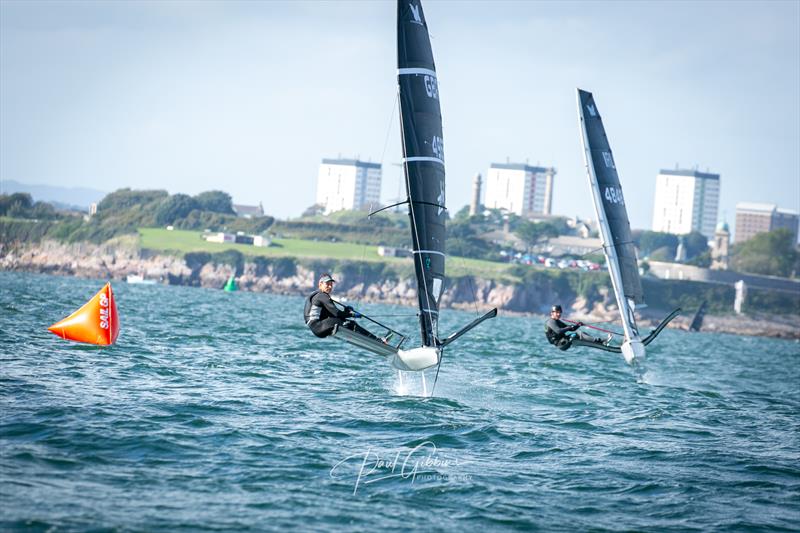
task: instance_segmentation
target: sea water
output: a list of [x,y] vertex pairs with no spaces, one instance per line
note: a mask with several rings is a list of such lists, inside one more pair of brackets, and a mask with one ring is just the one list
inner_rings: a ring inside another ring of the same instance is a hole
[[[639,380],[619,355],[583,348],[562,352],[546,343],[541,319],[500,316],[460,339],[446,351],[433,398],[414,396],[412,375],[402,385],[383,359],[333,339],[316,339],[302,323],[302,298],[184,287],[113,284],[122,328],[116,346],[101,348],[64,341],[45,329],[92,297],[105,281],[0,272],[0,530],[253,531],[288,529],[324,531],[407,530],[656,530],[667,531],[798,530],[800,521],[800,344],[794,341],[665,330],[649,348],[645,374]],[[413,308],[351,304],[410,335],[412,346],[418,337]],[[472,320],[477,312],[444,310],[440,329],[446,335]]]

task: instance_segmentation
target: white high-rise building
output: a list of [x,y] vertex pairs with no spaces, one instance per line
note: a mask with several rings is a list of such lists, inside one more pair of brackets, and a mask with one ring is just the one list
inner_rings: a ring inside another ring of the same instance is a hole
[[652,230],[679,235],[697,231],[710,239],[713,238],[717,222],[720,190],[720,175],[690,170],[661,170],[656,179],[656,186]]
[[503,209],[521,216],[536,214],[551,214],[553,182],[556,173],[556,168],[544,168],[515,163],[491,163],[485,183],[485,199],[483,204],[486,209]]
[[325,214],[342,210],[360,210],[378,206],[380,202],[381,180],[382,173],[380,164],[350,159],[323,159],[319,169],[317,187],[316,204],[323,206]]

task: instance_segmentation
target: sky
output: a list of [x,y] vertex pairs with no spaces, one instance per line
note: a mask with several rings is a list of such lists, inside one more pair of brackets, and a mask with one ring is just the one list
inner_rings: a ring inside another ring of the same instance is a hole
[[[214,189],[230,192],[236,204],[263,204],[266,213],[282,218],[296,217],[314,202],[317,174],[322,158],[355,158],[383,163],[382,199],[387,203],[397,198],[402,173],[396,90],[396,3],[383,1],[302,2],[122,1],[109,2],[0,0],[0,180],[111,190],[126,187],[193,194]],[[473,176],[497,161],[557,167],[552,210],[559,215],[595,217],[583,162],[576,106],[575,87],[591,91],[602,114],[634,228],[650,229],[656,177],[660,169],[689,168],[721,174],[720,216],[733,226],[736,202],[765,202],[800,211],[800,1],[691,1],[629,2],[423,1],[439,78],[447,178],[447,202],[452,214],[470,201]]]

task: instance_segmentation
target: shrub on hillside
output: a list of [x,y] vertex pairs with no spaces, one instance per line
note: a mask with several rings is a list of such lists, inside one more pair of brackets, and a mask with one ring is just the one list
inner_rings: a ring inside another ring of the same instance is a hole
[[123,211],[135,206],[139,206],[156,202],[164,199],[169,196],[168,192],[164,190],[132,190],[129,188],[124,188],[111,193],[105,196],[97,206],[98,213],[109,210],[118,211]]
[[229,215],[235,215],[233,208],[232,199],[230,195],[224,192],[218,190],[214,190],[201,193],[195,196],[194,198],[200,210]]

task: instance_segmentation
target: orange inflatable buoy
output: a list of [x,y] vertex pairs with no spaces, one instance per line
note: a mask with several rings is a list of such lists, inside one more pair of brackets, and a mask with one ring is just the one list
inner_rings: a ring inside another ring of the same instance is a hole
[[107,283],[97,294],[79,309],[64,319],[50,326],[48,330],[62,338],[74,341],[100,345],[110,345],[115,342],[119,333],[119,323],[116,305],[110,283]]

